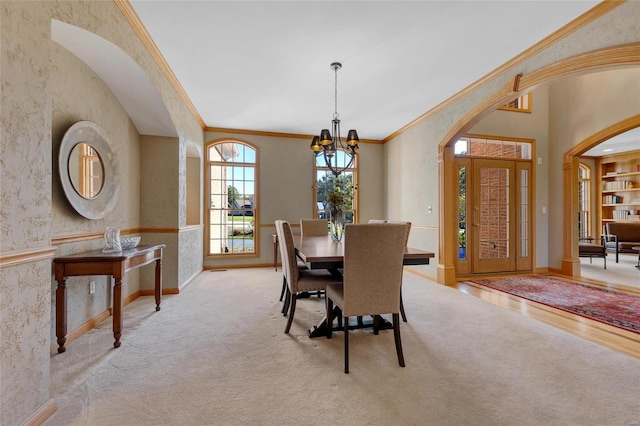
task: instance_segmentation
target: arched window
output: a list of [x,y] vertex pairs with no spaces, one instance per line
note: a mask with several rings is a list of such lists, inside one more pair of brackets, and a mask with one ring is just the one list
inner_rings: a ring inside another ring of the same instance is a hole
[[257,240],[257,196],[258,192],[257,171],[257,149],[243,142],[230,140],[209,142],[206,146],[206,186],[205,190],[207,211],[206,210],[205,248],[207,256],[249,255],[257,255]]
[[[330,209],[327,200],[327,196],[328,192],[336,178],[327,166],[323,154],[316,157],[314,172],[315,174],[315,187],[314,206],[313,210],[316,218],[325,219],[330,219]],[[352,165],[339,175],[338,179],[343,187],[346,185],[353,188],[351,204],[352,208],[345,212],[345,223],[358,223],[358,187],[357,156]],[[340,169],[348,164],[349,160],[346,154],[341,150],[337,150],[335,157],[335,166]]]
[[590,168],[586,164],[580,163],[578,169],[578,224],[579,238],[584,238],[590,236],[591,207],[590,195],[591,181],[591,173]]

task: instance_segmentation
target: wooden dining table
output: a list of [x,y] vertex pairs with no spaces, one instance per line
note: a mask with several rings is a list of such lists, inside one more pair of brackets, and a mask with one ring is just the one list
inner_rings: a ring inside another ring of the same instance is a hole
[[[311,269],[326,269],[338,279],[343,278],[340,270],[344,265],[344,240],[336,242],[329,235],[325,236],[313,236],[309,237],[299,236],[294,236],[294,241],[297,256]],[[404,265],[425,265],[429,264],[429,260],[435,256],[434,253],[410,247],[405,247],[403,262]],[[325,316],[319,324],[307,331],[310,338],[325,336],[327,335],[327,321]],[[351,328],[357,328],[370,327],[372,323],[360,321]],[[391,324],[387,321],[382,321],[380,328],[382,329],[391,328]],[[334,328],[335,332],[340,329]],[[341,315],[341,313],[335,313]]]

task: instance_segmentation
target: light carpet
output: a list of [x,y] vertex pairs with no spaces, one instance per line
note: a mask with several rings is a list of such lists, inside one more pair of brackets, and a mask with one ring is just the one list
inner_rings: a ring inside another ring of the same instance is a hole
[[350,333],[350,375],[343,374],[343,334],[335,332],[333,339],[308,339],[306,330],[322,318],[325,304],[322,298],[300,299],[290,335],[283,334],[286,320],[280,313],[281,273],[267,267],[202,273],[182,294],[163,297],[162,310],[155,313],[153,297],[141,297],[126,307],[121,348],[114,350],[110,318],[69,345],[66,353],[51,355],[51,391],[59,409],[44,425],[327,425],[629,425],[640,423],[640,361],[490,303],[405,272],[402,294],[409,322],[401,324],[406,369],[398,366],[391,329],[376,336],[366,329]]

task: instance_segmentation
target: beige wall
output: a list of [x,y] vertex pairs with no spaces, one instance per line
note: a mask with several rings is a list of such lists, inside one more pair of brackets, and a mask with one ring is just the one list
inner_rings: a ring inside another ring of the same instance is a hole
[[535,196],[533,208],[535,223],[535,261],[534,268],[546,268],[548,264],[547,254],[548,250],[547,238],[548,232],[548,214],[543,213],[543,208],[548,208],[548,172],[549,168],[548,129],[548,87],[544,86],[539,88],[532,93],[532,102],[533,108],[531,113],[523,113],[501,110],[496,110],[490,114],[470,129],[469,133],[506,137],[533,139],[535,141],[534,148],[534,157],[532,163],[535,170]]
[[[257,160],[259,169],[258,212],[256,217],[259,224],[259,257],[241,258],[228,257],[204,261],[205,268],[214,268],[218,265],[251,265],[260,264],[265,265],[273,263],[273,241],[272,236],[275,232],[274,222],[279,219],[286,220],[293,224],[299,224],[300,219],[313,217],[313,210],[314,156],[309,148],[310,138],[292,138],[257,135],[236,135],[228,133],[205,132],[205,141],[221,140],[225,139],[245,141],[257,149]],[[382,145],[361,143],[359,153],[359,187],[361,192],[360,221],[382,216],[382,191],[384,176],[382,169]]]
[[[134,230],[154,221],[159,212],[151,214],[141,212],[140,158],[147,153],[141,151],[140,136],[128,115],[99,77],[79,59],[51,40],[51,20],[55,19],[86,29],[116,45],[136,61],[159,92],[179,136],[175,150],[179,163],[174,174],[163,177],[157,184],[170,187],[177,204],[186,198],[186,145],[202,146],[202,129],[177,94],[114,2],[47,1],[35,2],[3,1],[1,5],[0,54],[2,77],[2,96],[0,100],[0,292],[0,425],[16,425],[35,415],[55,409],[55,403],[50,397],[49,359],[53,336],[53,296],[52,256],[102,247],[101,234],[108,225]],[[87,220],[76,214],[64,198],[57,173],[57,152],[62,136],[71,124],[81,120],[94,121],[107,131],[115,157],[119,163],[121,186],[116,207],[105,219]],[[164,241],[174,255],[165,257],[164,269],[173,280],[165,280],[165,286],[179,286],[201,269],[201,229],[181,231],[186,222],[186,206],[182,206],[161,226],[173,229],[172,236]],[[89,298],[87,284],[91,277],[69,279],[69,331],[106,309],[111,301],[106,277],[95,277],[97,288],[96,295]],[[132,272],[126,278],[126,294],[137,291],[145,282],[144,273]],[[143,242],[151,242],[157,233],[152,230],[143,236]],[[58,247],[51,246],[52,239],[72,239]],[[97,236],[84,241],[73,237],[93,235]]]
[[[549,125],[550,169],[549,182],[563,182],[563,154],[597,132],[634,115],[640,114],[640,67],[623,68],[556,80],[550,85],[549,106],[550,117]],[[549,224],[549,267],[560,268],[562,259],[562,245],[555,243],[557,235],[562,235],[563,201],[563,192],[558,185],[550,184],[549,193],[550,211]]]
[[[610,46],[614,46],[640,41],[640,28],[637,24],[637,18],[640,14],[640,2],[625,2],[607,14],[559,40],[545,49],[499,74],[463,97],[429,115],[385,144],[386,196],[386,208],[389,216],[401,217],[412,221],[421,232],[413,232],[410,244],[436,253],[436,261],[439,257],[437,230],[431,230],[430,225],[442,223],[443,217],[438,218],[438,146],[450,129],[463,120],[461,133],[468,132],[475,122],[466,120],[465,115],[492,94],[503,91],[509,79],[519,72],[526,74],[572,56]],[[537,222],[537,264],[556,268],[560,266],[562,251],[561,239],[562,231],[562,194],[555,195],[558,182],[562,182],[562,153],[568,148],[606,125],[611,119],[600,120],[592,115],[589,127],[576,130],[577,134],[561,140],[554,135],[560,122],[549,119],[549,152],[537,152],[543,159],[543,167],[538,166],[536,203],[539,210],[548,199],[548,233],[544,234],[545,219],[540,219],[540,211],[536,214]],[[436,276],[433,264],[422,268],[427,275]],[[544,186],[544,178],[538,175],[548,172],[548,185]],[[544,251],[545,239],[549,248],[549,254],[546,260]],[[574,121],[564,123],[565,132],[569,124],[581,124]],[[543,135],[546,129],[538,129],[535,134]],[[402,152],[410,153],[410,157],[406,159]],[[550,107],[549,114],[553,115],[556,111]],[[485,116],[490,111],[483,111],[478,113]],[[432,206],[433,213],[428,213],[428,206]],[[630,97],[636,93],[628,88]],[[546,155],[548,170],[544,170]],[[550,194],[549,187],[553,187],[554,195]],[[454,213],[443,211],[444,215]],[[550,103],[554,101],[550,94]]]
[[[53,41],[51,47],[51,82],[53,106],[52,119],[52,136],[53,150],[52,154],[53,174],[51,222],[52,237],[65,237],[89,233],[102,233],[107,226],[117,227],[123,230],[139,228],[140,222],[140,137],[128,116],[110,90],[94,72],[74,55]],[[85,120],[95,122],[105,131],[118,169],[120,186],[117,204],[103,219],[89,220],[79,215],[67,200],[63,191],[57,161],[60,144],[65,132],[72,124]],[[111,282],[108,276],[85,276],[67,279],[68,329],[73,330],[109,309],[111,305]],[[104,247],[103,239],[95,239],[59,245],[56,255],[63,255]],[[123,294],[127,296],[140,290],[138,270],[126,275],[123,281]],[[55,291],[57,283],[52,281],[51,321],[55,323]],[[89,281],[96,281],[96,293],[89,296]],[[51,326],[51,341],[55,343],[55,327]]]
[[[125,226],[137,223],[148,231],[143,235],[144,242],[165,242],[168,246],[164,266],[166,287],[180,287],[202,267],[202,230],[186,228],[187,146],[201,146],[204,138],[200,127],[115,4],[108,1],[5,1],[1,2],[0,53],[3,95],[0,99],[0,289],[0,424],[16,425],[42,410],[51,410],[55,403],[50,399],[49,352],[51,342],[52,238],[102,231],[106,223],[78,220],[64,203],[53,170],[55,140],[72,121],[89,114],[94,121],[117,127],[117,134],[132,145],[116,144],[118,154],[129,155],[124,182],[128,183],[111,218]],[[517,72],[528,72],[576,54],[608,46],[640,41],[637,19],[640,14],[640,2],[628,2],[458,100],[419,123],[384,146],[363,144],[361,150],[362,220],[378,217],[413,221],[410,245],[437,252],[438,201],[437,186],[438,144],[450,128],[485,97],[498,90]],[[167,164],[135,165],[135,155],[143,159],[157,150],[148,139],[136,147],[137,134],[103,85],[88,70],[51,41],[51,18],[89,30],[124,50],[144,71],[163,99],[179,138],[159,142],[160,153],[174,152],[178,159],[167,159]],[[241,138],[260,148],[260,223],[260,262],[271,262],[272,221],[282,218],[294,222],[311,214],[312,161],[306,140],[247,136]],[[558,144],[558,151],[550,149],[549,182],[561,180],[561,166],[555,158],[566,143],[572,145],[616,118],[603,108],[587,121],[576,110],[561,120],[550,122],[549,145]],[[156,193],[157,186],[169,187],[167,197],[158,200],[162,208],[155,208],[144,192]],[[59,248],[72,251],[99,246],[100,238]],[[549,196],[550,224],[558,220],[559,199]],[[79,78],[79,84],[89,92],[68,93],[72,83],[62,72]],[[584,124],[575,134],[567,134],[563,124]],[[550,252],[549,266],[559,265],[559,254]],[[144,173],[152,173],[158,181],[141,183]],[[96,297],[96,306],[106,303],[106,294]],[[95,107],[100,101],[114,109],[108,111]],[[433,264],[422,268],[430,275],[435,276]],[[82,310],[88,301],[82,297],[76,300]],[[143,204],[132,202],[138,190]],[[146,281],[144,270],[140,273],[141,289]],[[556,228],[550,226],[549,235],[558,235]],[[550,106],[560,101],[550,95]],[[209,133],[206,140],[222,136]],[[77,315],[73,322],[83,321]]]

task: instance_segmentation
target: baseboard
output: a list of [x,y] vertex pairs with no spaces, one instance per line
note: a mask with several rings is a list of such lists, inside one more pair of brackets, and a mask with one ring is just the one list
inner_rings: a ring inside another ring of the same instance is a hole
[[57,405],[55,399],[51,398],[47,401],[33,413],[23,422],[22,421],[21,426],[37,426],[41,425],[50,417],[54,414],[57,409]]
[[548,272],[546,273],[558,275],[567,276],[563,271],[560,267],[560,269],[556,268],[547,268],[548,270]]
[[[163,288],[161,294],[164,295],[168,295],[179,294],[181,289],[179,288]],[[144,290],[140,290],[138,293],[139,296],[154,296],[155,294],[155,290],[153,289],[146,289]]]
[[541,268],[535,268],[533,272],[537,274],[547,274],[551,271],[550,270],[548,267],[545,267]]
[[[245,264],[238,264],[218,265],[212,266],[214,265],[205,265],[202,270],[209,270],[228,269],[251,268],[265,267],[269,267],[274,268],[273,262],[269,263]],[[280,265],[280,263],[277,264]]]
[[[66,339],[65,346],[69,345],[72,342],[95,327],[103,321],[112,315],[112,309],[110,308],[92,318],[67,334]],[[143,291],[136,291],[123,299],[123,307],[127,305],[143,295]],[[58,345],[57,342],[53,342],[50,349],[50,354],[57,354]],[[152,289],[150,295],[154,294]]]
[[414,268],[408,267],[405,266],[405,271],[412,273],[423,278],[425,278],[434,282],[437,283],[437,277],[432,276],[418,270]]
[[[99,324],[106,319],[111,316],[111,309],[109,309],[92,318],[75,329],[67,333],[65,344],[67,346],[76,339],[97,326]],[[51,354],[57,354],[58,344],[54,341],[51,346],[50,351]]]

